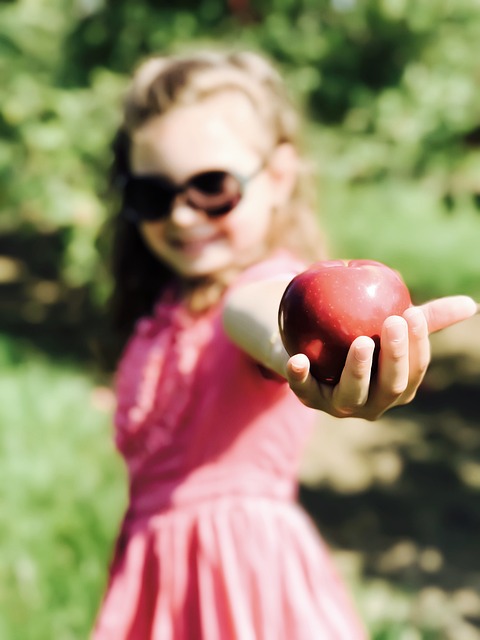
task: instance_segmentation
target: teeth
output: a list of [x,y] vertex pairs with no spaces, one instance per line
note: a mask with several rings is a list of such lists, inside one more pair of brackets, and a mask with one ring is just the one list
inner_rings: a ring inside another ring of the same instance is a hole
[[193,245],[207,242],[209,240],[207,239],[182,239],[179,238],[175,239],[171,239],[173,244],[185,246],[186,245]]
[[174,237],[170,239],[170,243],[171,242],[175,244],[187,245],[191,245],[210,242],[210,241],[215,240],[218,236],[207,235],[209,236],[182,237]]
[[208,238],[184,239],[175,239],[171,240],[171,244],[175,247],[180,250],[187,251],[194,251],[201,250],[205,247],[211,243],[215,241],[215,237]]

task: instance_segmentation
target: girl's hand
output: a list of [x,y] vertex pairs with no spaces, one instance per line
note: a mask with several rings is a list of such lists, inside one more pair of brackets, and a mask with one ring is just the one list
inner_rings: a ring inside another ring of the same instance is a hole
[[288,360],[286,375],[291,388],[303,403],[310,407],[324,411],[336,417],[356,417],[375,420],[391,407],[408,403],[414,398],[430,362],[430,349],[429,334],[442,329],[473,316],[478,310],[477,304],[468,296],[452,296],[434,300],[420,306],[408,308],[402,316],[391,316],[385,320],[381,337],[381,347],[377,374],[371,380],[371,370],[374,348],[373,340],[365,336],[356,338],[350,348],[340,382],[334,387],[318,383],[309,372],[309,359],[303,354],[294,355]]

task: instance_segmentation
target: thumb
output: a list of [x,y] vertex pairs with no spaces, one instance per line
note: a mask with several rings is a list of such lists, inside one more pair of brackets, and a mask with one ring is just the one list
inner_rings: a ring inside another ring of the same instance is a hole
[[308,357],[305,355],[300,353],[293,356],[288,360],[286,368],[287,379],[291,386],[294,385],[301,385],[307,380],[310,369],[310,363]]
[[310,407],[320,408],[319,404],[320,390],[317,382],[314,377],[310,374],[310,363],[308,357],[303,354],[296,354],[290,358],[287,363],[286,372],[287,380],[291,389],[303,404]]

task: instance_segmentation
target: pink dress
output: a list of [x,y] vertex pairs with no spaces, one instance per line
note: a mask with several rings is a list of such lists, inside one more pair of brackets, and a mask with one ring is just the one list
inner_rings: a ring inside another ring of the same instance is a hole
[[[221,304],[200,316],[191,316],[180,303],[159,302],[152,317],[141,319],[120,363],[117,381],[116,443],[128,467],[130,500],[112,562],[108,587],[93,633],[93,640],[364,640],[366,636],[325,547],[309,518],[295,502],[297,469],[302,449],[312,427],[314,412],[303,406],[284,383],[263,373],[257,364],[229,341],[221,325]],[[238,282],[298,271],[302,266],[284,253],[247,270]]]

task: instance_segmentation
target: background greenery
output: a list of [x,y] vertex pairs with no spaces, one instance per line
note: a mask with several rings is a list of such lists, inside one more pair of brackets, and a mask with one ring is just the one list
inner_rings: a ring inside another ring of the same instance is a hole
[[[172,48],[220,43],[261,50],[276,60],[294,95],[311,119],[304,137],[317,167],[321,206],[318,214],[330,237],[333,254],[343,257],[367,257],[382,260],[401,270],[416,300],[457,292],[480,296],[478,241],[480,235],[480,3],[476,0],[271,0],[180,0],[174,3],[143,0],[5,0],[0,3],[0,332],[0,426],[0,465],[2,501],[0,516],[0,637],[21,640],[86,638],[101,591],[110,545],[123,504],[123,472],[110,443],[110,411],[103,373],[89,347],[110,285],[101,256],[101,227],[107,213],[106,174],[110,158],[109,144],[118,121],[118,106],[128,75],[142,56]],[[394,614],[383,611],[370,619],[376,638],[409,639],[420,637],[405,621],[392,622]]]

